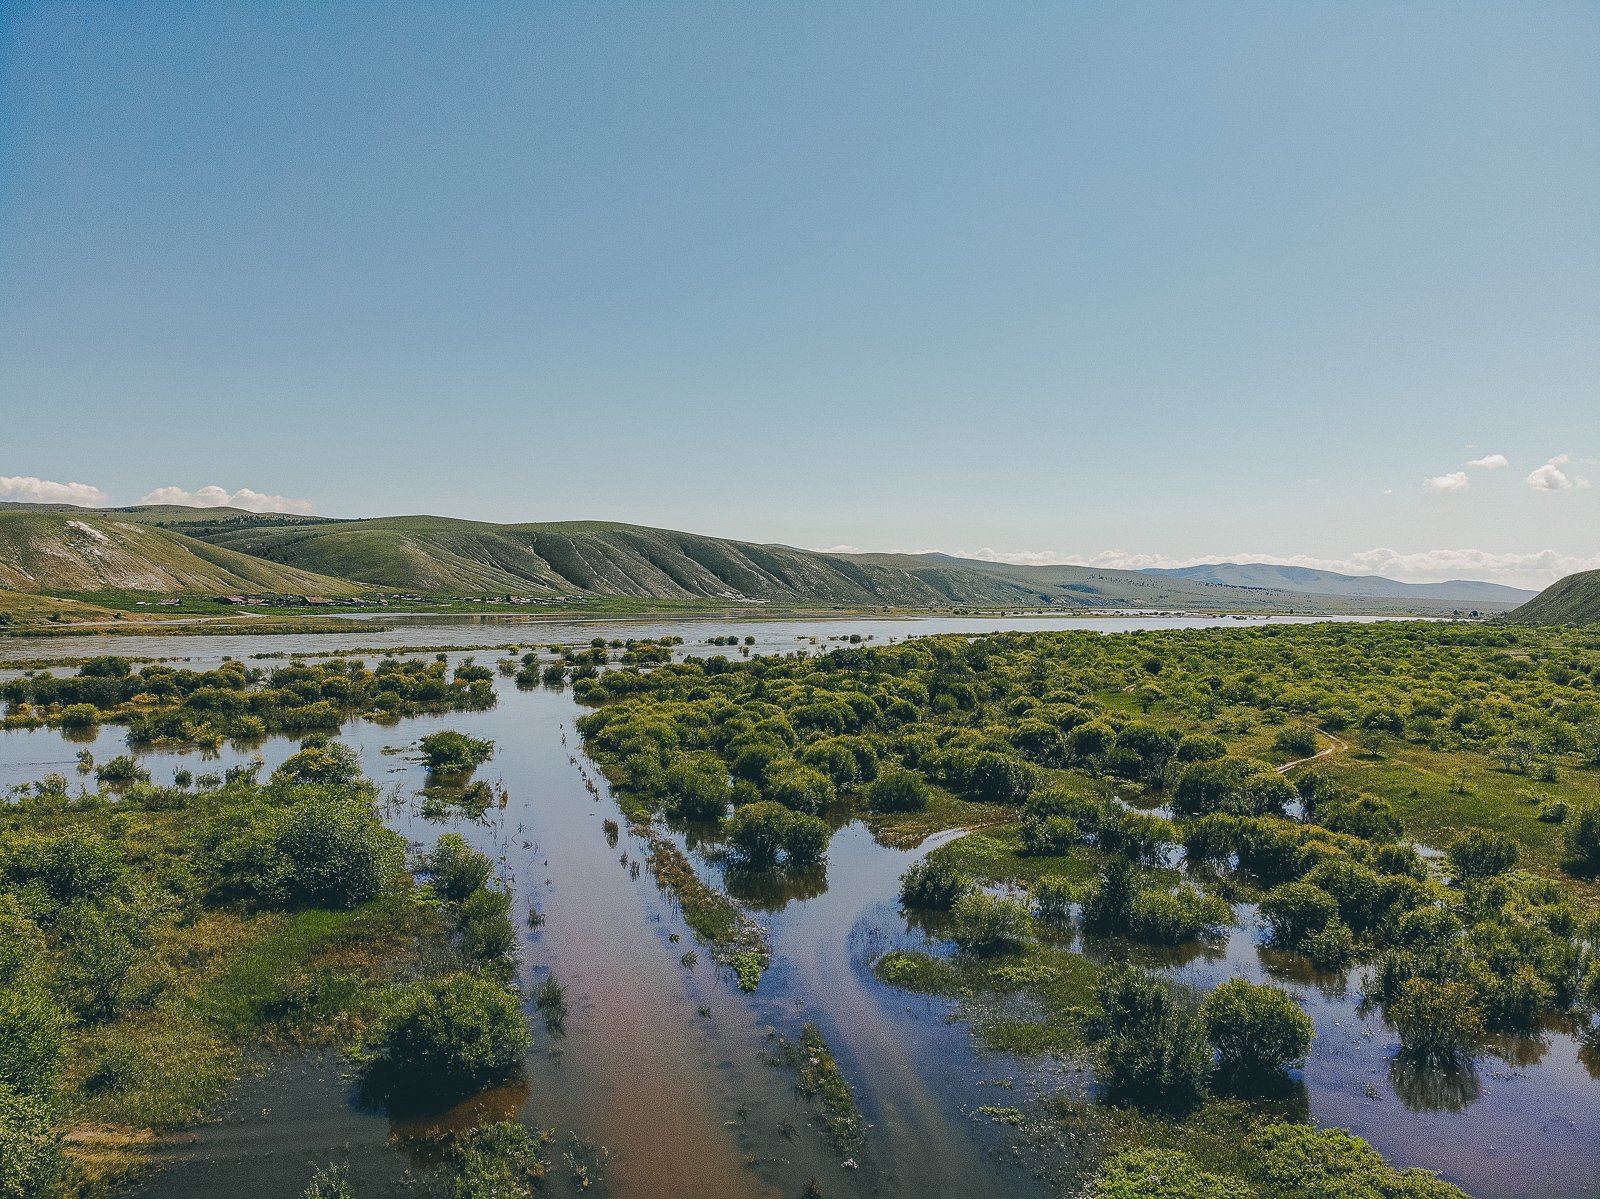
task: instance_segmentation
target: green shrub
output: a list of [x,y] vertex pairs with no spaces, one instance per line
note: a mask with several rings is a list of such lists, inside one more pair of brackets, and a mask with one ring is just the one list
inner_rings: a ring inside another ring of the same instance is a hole
[[492,862],[487,856],[473,849],[460,834],[448,833],[440,837],[434,849],[425,860],[425,868],[431,876],[435,889],[440,896],[449,902],[459,903],[487,884],[492,872]]
[[783,834],[783,846],[787,862],[796,867],[813,866],[825,859],[831,831],[820,817],[795,812],[789,820]]
[[1311,1021],[1287,992],[1273,986],[1253,984],[1237,977],[1220,985],[1205,998],[1200,1011],[1211,1043],[1219,1055],[1219,1068],[1224,1076],[1237,1083],[1256,1084],[1279,1076],[1286,1068],[1304,1065],[1315,1031]]
[[1354,959],[1357,949],[1355,937],[1348,925],[1335,916],[1320,930],[1307,937],[1303,943],[1303,950],[1318,967],[1325,970],[1340,970]]
[[381,1021],[373,1037],[373,1053],[367,1065],[367,1080],[377,1094],[393,1102],[417,1101],[426,1098],[452,1098],[506,1081],[520,1070],[531,1040],[517,995],[484,977],[456,974],[414,985],[402,994],[391,1013]]
[[301,749],[287,759],[274,773],[273,778],[292,782],[337,785],[348,785],[361,778],[362,770],[359,756],[353,747],[323,737],[304,741]]
[[831,805],[836,799],[834,784],[826,775],[813,767],[790,761],[773,766],[768,772],[764,793],[766,798],[794,811],[814,815]]
[[1108,1158],[1086,1192],[1083,1199],[1257,1199],[1255,1190],[1239,1180],[1203,1170],[1190,1156],[1179,1151],[1149,1148],[1119,1151]]
[[991,896],[980,892],[967,895],[956,902],[951,909],[953,917],[952,937],[963,950],[983,957],[1020,951],[1032,937],[1031,917],[1028,908],[1018,901]]
[[1485,1034],[1484,1019],[1471,986],[1459,981],[1438,982],[1422,977],[1414,977],[1402,982],[1398,995],[1388,1007],[1386,1013],[1400,1035],[1402,1051],[1414,1060],[1432,1064],[1457,1065],[1469,1059]]
[[793,812],[779,802],[761,801],[741,806],[728,821],[726,827],[729,843],[746,864],[757,867],[771,866],[776,863]]
[[516,931],[510,917],[511,898],[508,892],[498,888],[480,887],[469,895],[460,906],[459,921],[463,952],[472,961],[490,963],[505,959],[513,953],[516,945]]
[[1309,758],[1317,752],[1318,746],[1315,731],[1303,726],[1287,726],[1279,730],[1274,739],[1273,748],[1294,758]]
[[1246,1146],[1252,1179],[1275,1199],[1411,1199],[1468,1199],[1461,1190],[1420,1170],[1395,1171],[1367,1142],[1341,1129],[1318,1129],[1306,1124],[1274,1124],[1250,1134]]
[[694,754],[674,761],[665,771],[661,786],[668,810],[679,818],[698,821],[716,821],[724,817],[731,795],[727,767],[713,754]]
[[867,789],[866,796],[869,809],[874,812],[884,813],[897,812],[918,812],[926,809],[930,796],[930,790],[924,779],[917,773],[902,769],[885,770]]
[[1458,880],[1483,878],[1503,873],[1515,866],[1520,854],[1516,842],[1503,833],[1480,828],[1469,828],[1462,833],[1449,848],[1448,857],[1453,873]]
[[48,1193],[61,1171],[60,1138],[53,1130],[48,1110],[41,1100],[18,1092],[0,1082],[0,1199],[38,1199]]
[[419,746],[429,771],[436,773],[457,773],[471,769],[490,759],[494,750],[494,741],[471,738],[454,730],[445,730],[421,738]]
[[1170,988],[1163,982],[1128,966],[1114,965],[1104,970],[1097,991],[1102,1010],[1105,1040],[1097,1076],[1109,1100],[1151,1110],[1185,1112],[1201,1100],[1212,1056],[1198,1019],[1178,1002]]
[[914,864],[901,876],[899,896],[901,904],[907,909],[936,910],[950,910],[960,900],[974,890],[974,882],[954,866],[940,859],[930,859]]
[[45,943],[38,929],[8,897],[0,896],[0,1084],[18,1093],[38,1097],[48,1096],[54,1085],[61,1052],[64,1023],[58,1004],[44,985],[43,971]]
[[302,1199],[355,1199],[355,1194],[343,1168],[335,1166],[318,1168],[302,1194]]
[[445,1190],[449,1199],[532,1199],[545,1175],[546,1163],[539,1157],[545,1141],[540,1135],[513,1121],[504,1121],[481,1126],[458,1136],[451,1145],[447,1160],[453,1175]]
[[314,796],[290,808],[278,822],[273,843],[281,863],[270,887],[283,907],[354,908],[391,890],[404,872],[405,841],[381,823],[369,802],[361,799]]
[[1576,818],[1569,818],[1565,826],[1564,841],[1569,857],[1569,866],[1578,872],[1588,875],[1600,874],[1600,805],[1591,805],[1577,811]]
[[99,722],[99,711],[93,704],[69,704],[61,713],[61,724],[63,728],[74,729],[91,728]]
[[1148,889],[1138,891],[1133,898],[1124,931],[1132,938],[1149,944],[1176,945],[1204,936],[1217,936],[1231,921],[1232,909],[1223,899],[1204,895],[1187,885],[1181,885],[1174,890]]
[[1273,888],[1261,900],[1260,911],[1270,927],[1273,942],[1284,949],[1300,949],[1314,935],[1324,929],[1330,921],[1339,915],[1339,905],[1336,899],[1320,888],[1305,882],[1291,882]]
[[149,781],[150,773],[133,755],[122,754],[102,763],[95,768],[96,778],[103,782],[119,783]]

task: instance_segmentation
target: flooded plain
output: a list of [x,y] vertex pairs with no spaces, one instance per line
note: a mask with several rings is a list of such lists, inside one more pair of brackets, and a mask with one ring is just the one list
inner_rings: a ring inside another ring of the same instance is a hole
[[[529,1003],[536,1034],[525,1086],[493,1092],[433,1121],[397,1122],[359,1105],[346,1064],[335,1055],[272,1059],[242,1081],[219,1119],[165,1140],[139,1193],[154,1199],[215,1193],[252,1199],[298,1195],[316,1166],[344,1162],[359,1195],[412,1194],[433,1166],[430,1134],[440,1125],[511,1116],[552,1132],[550,1193],[601,1192],[626,1199],[795,1195],[815,1176],[828,1196],[1045,1195],[1072,1189],[1070,1168],[1048,1164],[1022,1129],[979,1112],[987,1104],[1026,1108],[1042,1096],[1088,1094],[1082,1063],[981,1051],[951,1001],[901,993],[876,981],[871,964],[895,947],[949,951],[900,915],[895,900],[899,874],[924,851],[881,846],[860,821],[835,834],[825,868],[782,890],[727,881],[766,929],[774,958],[755,995],[742,994],[706,951],[687,959],[695,937],[643,864],[648,848],[626,830],[596,768],[584,757],[573,723],[582,710],[564,690],[523,690],[501,677],[493,710],[346,725],[340,738],[360,752],[367,774],[392,795],[386,819],[420,848],[455,830],[499,861],[519,915],[534,906],[543,922],[523,931],[522,984],[526,995],[552,973],[567,990],[565,1031],[548,1033]],[[1411,1078],[1390,1069],[1397,1039],[1361,1003],[1361,973],[1326,978],[1262,947],[1251,909],[1243,907],[1225,946],[1158,962],[1177,980],[1209,987],[1233,974],[1287,985],[1315,1021],[1319,1035],[1295,1102],[1317,1122],[1351,1128],[1400,1165],[1434,1168],[1483,1199],[1600,1193],[1600,1062],[1584,1058],[1570,1029],[1505,1044],[1468,1076]],[[106,653],[158,657],[201,667],[229,657],[264,661],[356,648],[371,658],[417,645],[490,664],[504,645],[586,644],[590,639],[684,637],[679,653],[743,652],[707,646],[707,637],[755,637],[748,653],[822,652],[854,637],[874,643],[933,633],[1064,627],[1102,632],[1263,622],[1191,618],[1052,618],[888,620],[551,622],[422,618],[379,631],[353,624],[349,635],[62,638],[4,642],[0,654],[13,661]],[[507,801],[480,820],[425,818],[418,803],[425,771],[400,750],[441,727],[495,740],[497,753],[476,775],[506,789]],[[828,1141],[779,1048],[808,1022],[817,1024],[852,1086],[869,1129],[863,1142],[840,1151]],[[50,730],[0,732],[0,788],[73,770],[78,749],[106,758],[126,751],[123,728],[107,725],[85,739]],[[140,754],[160,782],[182,765],[198,773],[260,756],[269,771],[297,748],[287,737],[210,753],[157,751]],[[674,833],[704,874],[723,882],[715,848]]]

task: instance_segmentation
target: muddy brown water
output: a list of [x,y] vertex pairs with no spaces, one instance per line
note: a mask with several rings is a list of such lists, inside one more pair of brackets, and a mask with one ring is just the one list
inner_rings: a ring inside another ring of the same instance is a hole
[[[568,993],[564,1036],[547,1034],[530,1003],[536,1035],[524,1082],[426,1120],[395,1121],[358,1104],[347,1067],[337,1055],[271,1059],[241,1081],[216,1120],[162,1140],[155,1170],[138,1190],[150,1199],[202,1195],[296,1197],[318,1165],[344,1164],[359,1195],[415,1194],[437,1177],[431,1132],[506,1115],[554,1132],[548,1193],[580,1193],[577,1166],[596,1184],[587,1190],[631,1199],[795,1195],[815,1175],[827,1196],[1058,1195],[1073,1176],[1041,1164],[1020,1130],[980,1114],[980,1105],[1024,1107],[1042,1095],[1087,1093],[1082,1064],[980,1052],[950,1002],[898,992],[875,981],[870,965],[890,947],[949,948],[909,925],[894,903],[898,877],[919,852],[879,846],[859,822],[834,835],[826,868],[786,886],[727,879],[767,929],[775,958],[755,995],[742,995],[702,947],[693,970],[681,964],[694,936],[640,863],[646,849],[624,830],[613,847],[601,824],[618,813],[572,727],[581,710],[565,691],[523,691],[501,678],[495,710],[408,719],[388,727],[351,721],[340,736],[359,751],[369,775],[399,796],[388,819],[419,847],[455,830],[496,858],[514,893],[514,914],[536,905],[545,922],[524,934],[521,980],[528,994],[552,972]],[[1485,1199],[1600,1194],[1600,1068],[1568,1029],[1509,1044],[1466,1077],[1409,1076],[1392,1068],[1395,1037],[1359,1005],[1360,975],[1327,979],[1262,948],[1250,909],[1220,949],[1152,960],[1178,980],[1208,987],[1234,974],[1288,985],[1316,1022],[1319,1036],[1295,1103],[1319,1122],[1352,1128],[1399,1164],[1433,1168]],[[852,632],[880,643],[922,633],[1065,627],[1104,632],[1234,622],[1143,618],[1012,620],[547,623],[421,620],[414,626],[333,636],[67,638],[0,644],[0,655],[20,659],[112,652],[182,659],[200,667],[220,658],[449,644],[451,660],[493,661],[500,643],[546,644],[673,634],[686,638],[679,652],[733,652],[703,645],[709,635],[756,635],[755,652],[821,651]],[[497,754],[477,775],[504,785],[510,800],[480,821],[424,820],[414,800],[425,780],[419,764],[385,751],[447,726],[496,740]],[[796,1093],[793,1070],[776,1062],[776,1037],[796,1038],[804,1021],[818,1024],[854,1089],[869,1129],[864,1143],[839,1153],[815,1124],[816,1107]],[[126,751],[122,729],[107,725],[85,740],[45,730],[0,733],[0,788],[73,769],[76,750],[87,747],[100,759]],[[200,774],[260,755],[269,770],[295,749],[293,740],[278,738],[209,755],[160,751],[141,754],[159,781],[181,764]],[[714,847],[674,833],[708,878],[723,878]]]

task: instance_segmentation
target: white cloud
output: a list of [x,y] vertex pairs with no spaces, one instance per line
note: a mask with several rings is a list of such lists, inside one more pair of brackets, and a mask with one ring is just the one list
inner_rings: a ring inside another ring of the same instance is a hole
[[860,554],[868,552],[857,546],[844,544],[817,549],[812,552],[828,554]]
[[1570,455],[1560,454],[1550,459],[1542,466],[1531,472],[1527,477],[1527,484],[1535,490],[1551,491],[1566,490],[1573,487],[1573,481],[1561,468],[1570,462]]
[[92,485],[75,482],[62,483],[29,476],[0,476],[0,498],[21,502],[40,503],[60,503],[91,507],[105,506],[108,499],[107,493]]
[[1505,455],[1496,453],[1469,461],[1465,465],[1469,467],[1490,470],[1497,470],[1509,466],[1509,460]]
[[310,513],[314,507],[312,501],[262,493],[245,487],[231,493],[221,486],[207,485],[193,491],[174,486],[160,487],[145,495],[138,503],[200,507],[217,507],[228,506],[256,512],[297,513]]
[[1456,471],[1424,480],[1425,486],[1433,491],[1442,493],[1466,490],[1469,486],[1469,479],[1465,471]]

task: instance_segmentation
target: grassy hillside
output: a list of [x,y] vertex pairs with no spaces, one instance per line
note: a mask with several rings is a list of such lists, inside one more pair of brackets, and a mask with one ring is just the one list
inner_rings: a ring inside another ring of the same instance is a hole
[[358,521],[193,527],[194,534],[215,544],[299,568],[417,593],[520,594],[533,596],[592,593],[651,599],[918,607],[1105,607],[1378,612],[1451,610],[1447,603],[1318,597],[1278,589],[1233,587],[1089,567],[1024,567],[931,555],[837,555],[608,522],[570,522],[500,525],[435,517],[400,517]]
[[1018,566],[937,555],[829,554],[611,522],[565,522],[504,525],[428,516],[338,520],[214,509],[156,507],[104,510],[0,504],[0,588],[79,593],[90,600],[115,590],[149,592],[271,591],[336,596],[371,586],[427,596],[605,596],[649,602],[917,608],[1098,608],[1447,614],[1470,605],[1408,591],[1401,597],[1313,594],[1299,590],[1077,566]]
[[21,592],[90,592],[120,590],[148,592],[226,592],[239,591],[342,595],[364,589],[345,581],[268,562],[165,529],[91,510],[44,510],[9,507],[0,511],[0,588]]
[[9,590],[0,590],[0,628],[16,630],[51,624],[64,625],[102,622],[116,619],[121,615],[108,608],[78,601]]
[[1594,570],[1565,577],[1513,612],[1509,618],[1520,623],[1539,624],[1600,624],[1600,570]]

